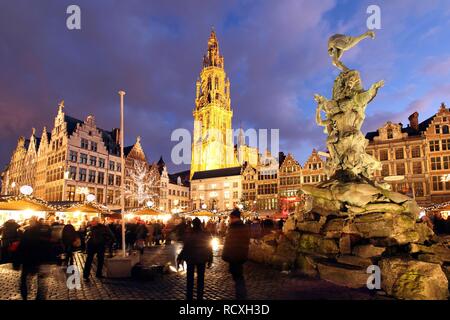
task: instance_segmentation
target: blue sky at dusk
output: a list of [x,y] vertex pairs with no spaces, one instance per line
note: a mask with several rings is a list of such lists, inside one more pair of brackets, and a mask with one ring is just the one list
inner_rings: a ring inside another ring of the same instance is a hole
[[[64,98],[66,113],[81,119],[93,113],[99,127],[107,129],[119,126],[119,89],[126,90],[126,140],[129,145],[140,135],[148,158],[156,162],[162,154],[171,172],[186,169],[170,164],[170,152],[175,143],[170,141],[171,132],[177,128],[192,129],[195,86],[211,27],[215,27],[228,75],[230,79],[234,127],[280,129],[281,151],[292,153],[303,164],[313,148],[324,149],[325,136],[314,121],[315,110],[314,93],[330,97],[332,84],[338,73],[326,51],[328,37],[335,33],[357,35],[366,31],[367,7],[373,3],[381,7],[381,27],[375,40],[364,40],[359,46],[344,54],[342,61],[351,68],[360,70],[365,87],[383,78],[386,83],[368,109],[364,131],[375,130],[388,120],[407,124],[408,115],[418,110],[421,121],[434,114],[442,101],[450,105],[450,1],[401,0],[375,1],[330,0],[316,1],[307,0],[177,1],[166,0],[136,1],[77,0],[73,1],[51,0],[30,1],[2,1],[0,12],[0,167],[6,165],[19,135],[30,136],[32,126],[40,134],[44,125],[51,129],[58,102]],[[66,28],[66,7],[74,3],[81,7],[81,30],[71,31]]]

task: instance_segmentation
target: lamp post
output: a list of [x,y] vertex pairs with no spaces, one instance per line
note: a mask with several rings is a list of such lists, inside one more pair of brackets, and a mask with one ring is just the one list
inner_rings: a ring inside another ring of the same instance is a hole
[[120,200],[121,206],[122,228],[122,252],[124,257],[126,256],[125,229],[125,192],[124,188],[125,184],[125,170],[124,147],[124,99],[125,91],[120,90],[118,93],[120,97],[120,143],[121,165],[121,186],[120,184],[121,196]]

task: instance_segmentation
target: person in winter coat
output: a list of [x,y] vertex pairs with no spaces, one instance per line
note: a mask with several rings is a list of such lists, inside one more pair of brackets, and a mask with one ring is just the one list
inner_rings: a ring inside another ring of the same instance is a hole
[[206,263],[210,268],[211,266],[213,258],[213,253],[211,243],[211,237],[203,230],[201,221],[197,217],[193,221],[193,226],[192,231],[186,234],[183,248],[177,259],[178,265],[185,261],[187,265],[187,292],[186,294],[187,300],[193,300],[194,273],[197,268],[197,300],[202,300],[204,291],[204,276]]
[[235,283],[236,299],[241,300],[246,299],[247,293],[243,271],[243,265],[248,259],[248,254],[250,238],[250,231],[248,226],[244,224],[240,218],[240,211],[237,208],[230,213],[230,222],[225,239],[222,255],[223,260],[229,263],[229,270]]
[[17,250],[17,262],[22,265],[20,281],[20,290],[23,300],[27,300],[28,294],[28,285],[27,280],[29,275],[37,275],[37,287],[36,300],[41,300],[45,299],[46,291],[45,282],[46,272],[40,268],[42,265],[52,260],[51,230],[45,225],[39,222],[35,219],[30,219],[30,225],[24,232]]
[[99,223],[99,218],[95,217],[92,221],[87,233],[86,240],[86,244],[87,256],[84,268],[83,275],[85,280],[89,281],[89,277],[91,269],[94,256],[95,254],[97,257],[97,263],[96,278],[102,278],[102,271],[104,262],[105,248],[110,241],[113,241],[114,236],[108,227],[103,224]]
[[144,221],[142,220],[140,220],[137,225],[136,230],[136,248],[139,250],[141,255],[145,254],[144,253],[145,242],[147,238],[148,232],[147,228]]
[[68,265],[66,266],[73,265],[73,254],[75,247],[74,248],[75,243],[79,238],[78,234],[75,229],[73,225],[72,225],[69,220],[68,224],[65,225],[62,230],[62,242],[64,247],[65,259],[65,263]]

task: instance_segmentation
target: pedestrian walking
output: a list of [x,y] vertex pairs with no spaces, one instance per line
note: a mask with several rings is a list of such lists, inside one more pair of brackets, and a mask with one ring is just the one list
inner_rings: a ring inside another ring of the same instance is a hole
[[178,257],[177,260],[178,265],[185,261],[187,265],[187,290],[186,294],[187,300],[193,300],[194,273],[196,268],[197,274],[197,300],[203,300],[204,288],[204,278],[206,265],[210,268],[212,264],[213,254],[211,243],[211,237],[203,230],[201,221],[196,217],[193,222],[192,232],[187,233],[185,239],[183,248]]
[[144,221],[140,219],[136,228],[136,247],[139,251],[142,257],[143,253],[144,255],[145,242],[147,238],[148,231]]
[[89,281],[90,273],[94,256],[96,255],[97,261],[96,278],[103,278],[102,271],[104,262],[105,248],[108,243],[114,239],[114,236],[108,227],[100,223],[98,217],[92,218],[91,224],[88,230],[86,238],[86,242],[87,256],[84,268],[83,276],[85,280]]
[[34,219],[30,219],[30,226],[25,231],[20,241],[17,251],[17,261],[22,267],[20,281],[20,292],[23,300],[28,300],[28,277],[30,276],[37,275],[37,287],[36,300],[45,300],[47,289],[45,285],[45,278],[47,277],[47,273],[43,265],[52,259],[51,232],[50,228]]
[[73,253],[75,248],[79,246],[80,242],[79,237],[73,225],[72,225],[69,220],[68,224],[65,225],[62,230],[62,241],[64,249],[65,257],[65,261],[64,261],[67,266],[73,265],[74,260],[73,259]]
[[245,226],[240,218],[240,211],[236,209],[229,214],[230,222],[226,236],[222,254],[222,259],[229,263],[229,270],[235,283],[236,299],[243,300],[247,298],[247,292],[243,270],[243,266],[248,259],[248,252],[250,239],[249,228],[246,224]]

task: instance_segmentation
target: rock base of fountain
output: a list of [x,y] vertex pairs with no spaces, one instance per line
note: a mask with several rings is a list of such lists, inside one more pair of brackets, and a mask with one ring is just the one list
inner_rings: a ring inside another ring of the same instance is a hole
[[260,240],[253,240],[250,249],[250,259],[284,269],[295,270],[308,276],[319,277],[339,285],[355,288],[366,288],[369,275],[367,268],[372,265],[380,266],[381,274],[381,288],[389,295],[402,299],[447,299],[450,258],[449,242],[441,241],[426,224],[418,220],[420,208],[414,200],[406,196],[367,182],[343,182],[339,180],[331,180],[317,186],[305,186],[301,189],[309,199],[305,206],[307,210],[300,210],[289,217],[284,226],[282,233],[269,235]]

